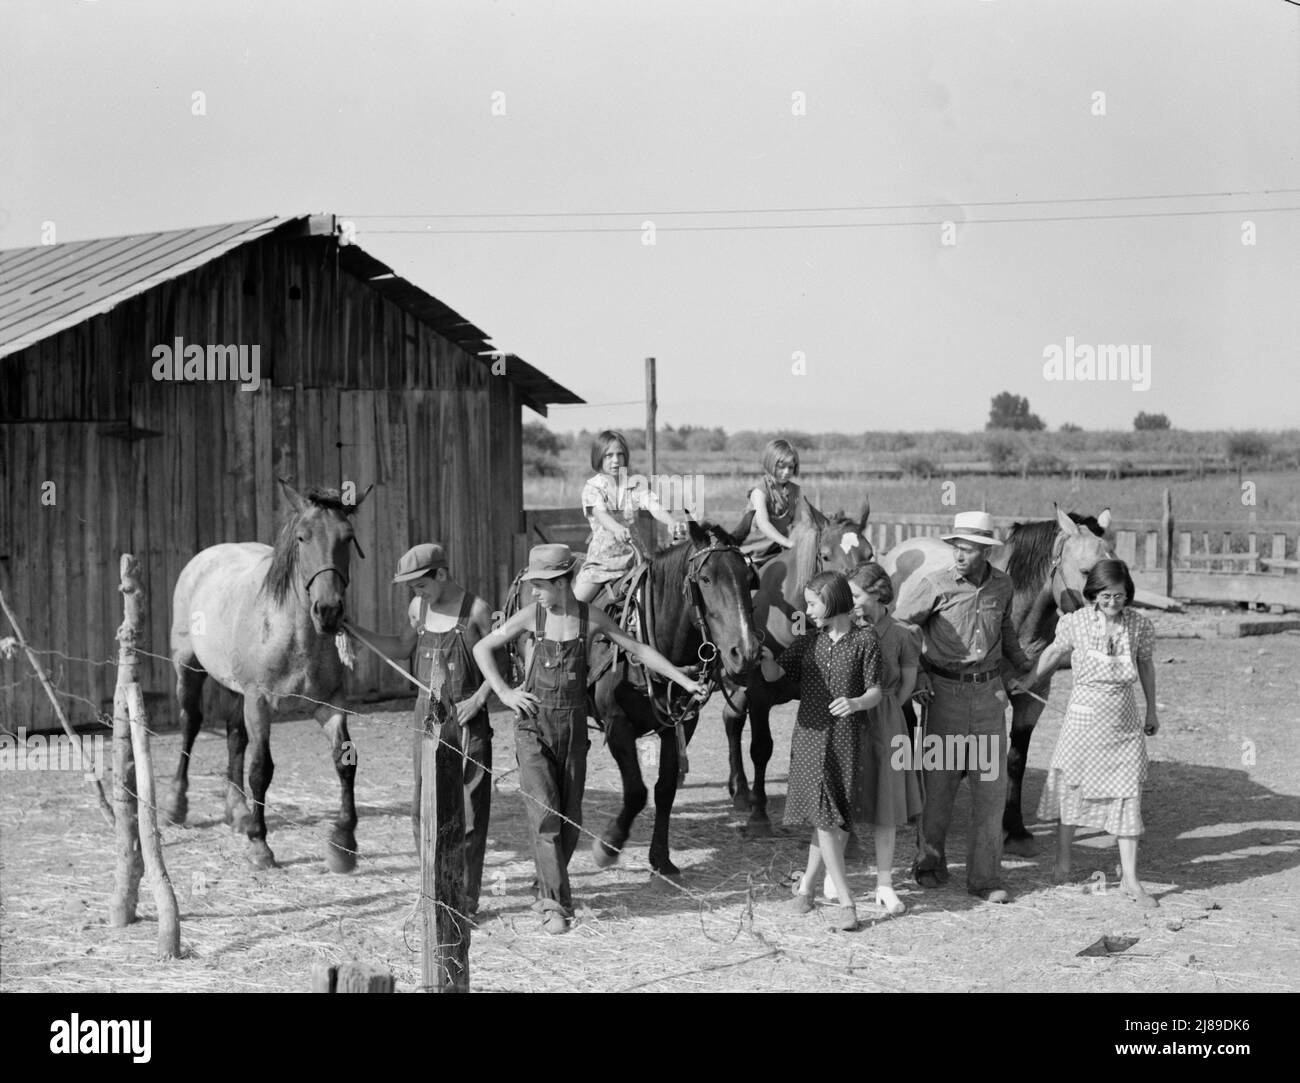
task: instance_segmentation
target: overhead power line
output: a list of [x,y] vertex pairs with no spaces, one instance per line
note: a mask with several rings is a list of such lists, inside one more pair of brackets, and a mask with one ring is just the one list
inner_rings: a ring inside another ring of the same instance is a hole
[[[870,222],[845,222],[771,223],[681,226],[655,225],[656,232],[667,233],[889,228],[945,225],[949,222],[964,226],[997,224],[1032,223],[1188,217],[1231,214],[1248,215],[1300,211],[1300,206],[1163,211],[997,218],[910,220]],[[454,235],[497,234],[571,234],[628,233],[639,232],[643,227],[630,225],[621,227],[573,227],[449,229],[428,227],[412,228],[369,229],[361,232],[368,234]]]
[[[944,204],[938,200],[918,203],[772,208],[742,208],[604,211],[494,212],[383,214],[342,215],[353,220],[386,219],[523,219],[667,216],[665,217],[826,213],[850,213],[907,210],[932,210]],[[967,201],[949,205],[965,208],[1116,202],[1134,202],[1160,200],[1257,197],[1299,193],[1300,187],[1256,190],[1121,196],[1095,196],[1040,199],[1016,199],[981,201]]]

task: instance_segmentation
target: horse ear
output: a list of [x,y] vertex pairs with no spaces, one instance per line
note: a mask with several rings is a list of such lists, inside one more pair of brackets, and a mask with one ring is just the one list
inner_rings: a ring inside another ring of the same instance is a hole
[[709,533],[703,526],[694,519],[687,519],[688,530],[691,538],[695,543],[702,545],[707,545],[710,541]]
[[1111,521],[1111,510],[1107,506],[1097,517],[1098,524],[1104,532],[1109,529]]
[[279,481],[292,507],[295,512],[301,514],[304,510],[306,506],[306,502],[302,496],[290,483],[287,479],[280,477]]
[[348,514],[350,515],[355,513],[363,503],[375,486],[372,482],[367,488],[348,509]]
[[754,515],[754,510],[751,506],[746,511],[737,527],[731,532],[731,536],[736,544],[742,543],[748,536],[750,532]]
[[864,532],[870,515],[870,501],[868,497],[864,497],[864,501],[860,517],[858,523],[858,533]]
[[1079,527],[1069,515],[1058,507],[1060,506],[1053,505],[1056,507],[1056,517],[1059,529],[1068,536],[1079,533]]

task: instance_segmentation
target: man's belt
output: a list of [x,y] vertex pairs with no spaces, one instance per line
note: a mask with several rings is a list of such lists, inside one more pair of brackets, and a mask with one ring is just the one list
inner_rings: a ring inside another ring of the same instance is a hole
[[981,684],[996,679],[1001,675],[997,669],[971,673],[963,673],[949,670],[932,665],[928,668],[932,674],[955,682]]

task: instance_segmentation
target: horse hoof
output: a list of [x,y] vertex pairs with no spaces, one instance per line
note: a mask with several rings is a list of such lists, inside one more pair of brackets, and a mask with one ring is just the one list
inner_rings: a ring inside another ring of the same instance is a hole
[[1018,835],[1007,835],[1004,841],[1004,853],[1016,856],[1031,857],[1036,855],[1037,849],[1035,841],[1032,835],[1026,833]]
[[594,863],[600,868],[607,868],[615,864],[621,855],[620,850],[614,847],[603,838],[592,843],[592,855]]
[[651,860],[651,868],[660,876],[672,878],[679,878],[681,875],[681,870],[667,856],[659,860]]
[[271,850],[264,840],[251,840],[248,855],[248,860],[253,867],[259,869],[268,869],[276,867],[277,863]]
[[738,812],[750,812],[752,808],[751,796],[746,792],[741,791],[733,795],[733,811]]
[[770,821],[765,813],[754,813],[747,822],[745,832],[748,837],[765,838],[772,837],[773,832]]
[[341,831],[337,830],[332,832],[326,849],[326,860],[329,870],[334,873],[348,873],[355,870],[357,863],[356,842],[355,835],[350,831]]
[[188,800],[185,794],[174,793],[164,811],[166,819],[169,824],[179,826],[185,823],[188,813]]

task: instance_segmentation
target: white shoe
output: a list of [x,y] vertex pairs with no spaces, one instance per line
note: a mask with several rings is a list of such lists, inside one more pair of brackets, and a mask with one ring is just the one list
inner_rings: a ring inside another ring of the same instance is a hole
[[838,894],[828,874],[824,879],[823,886],[823,895],[829,900],[834,901],[838,901]]

